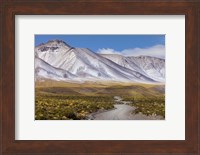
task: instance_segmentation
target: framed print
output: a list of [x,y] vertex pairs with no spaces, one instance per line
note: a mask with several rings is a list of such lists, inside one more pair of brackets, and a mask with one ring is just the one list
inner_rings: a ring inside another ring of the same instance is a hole
[[[15,20],[16,36],[16,51],[21,51],[15,59],[17,71],[15,75],[16,85],[16,104],[17,108],[15,111],[16,116],[15,137],[18,140],[119,140],[185,140],[184,97],[185,90],[184,85],[185,74],[182,66],[185,66],[185,41],[184,37],[185,29],[185,17],[181,15],[177,16],[164,16],[160,17],[155,15],[151,16],[140,15],[118,16],[92,16],[88,15],[76,16],[63,15],[56,19],[52,16],[32,16],[33,18],[25,16],[16,15]],[[112,132],[105,136],[100,136],[97,129],[104,125],[105,134],[109,128]],[[51,28],[47,29],[45,25],[53,22],[60,26],[57,29]],[[115,26],[115,30],[113,23],[123,23],[127,28],[120,30],[123,25]],[[25,27],[30,27],[31,24],[33,27],[32,31],[24,31]],[[166,89],[165,86],[165,68],[167,68],[168,75],[166,78]],[[176,114],[176,119],[172,115],[178,107],[179,113]],[[99,31],[98,28],[99,23],[106,23]],[[166,49],[173,51],[179,50],[179,53],[169,52],[165,52]],[[173,132],[171,132],[174,124],[179,124]],[[171,24],[173,27],[164,28],[165,24]],[[36,50],[32,54],[25,52],[33,49]],[[149,28],[142,24],[148,20]],[[124,130],[129,134],[123,135],[119,133]],[[25,76],[22,75],[25,69],[29,73]],[[175,92],[179,92],[179,96],[173,97]],[[47,132],[41,130],[47,128],[52,129]],[[179,70],[178,75],[174,77],[176,74],[174,70]],[[81,22],[82,29],[79,28],[78,22]],[[174,81],[180,87],[174,87]],[[56,131],[63,134],[52,134]],[[34,25],[40,21],[40,26]],[[175,34],[174,31],[175,27],[178,27]],[[176,102],[176,104],[169,104],[169,102]],[[179,59],[179,64],[177,64],[177,56]],[[27,91],[31,87],[32,92]],[[126,130],[128,126],[132,130]],[[141,128],[150,130],[147,132]],[[176,48],[172,47],[175,42]],[[54,34],[52,34],[52,29],[54,29]],[[68,132],[73,134],[64,134]],[[92,28],[88,25],[93,25]],[[29,70],[26,68],[33,68]],[[138,127],[136,130],[134,126]]]
[[13,1],[1,2],[1,49],[1,128],[1,154],[170,154],[199,154],[199,48],[199,31],[200,1],[166,1],[162,2],[154,1],[59,1]]

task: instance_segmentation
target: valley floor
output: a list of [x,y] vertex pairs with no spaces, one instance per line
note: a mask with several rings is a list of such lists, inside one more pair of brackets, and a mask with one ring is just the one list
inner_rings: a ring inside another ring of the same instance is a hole
[[116,104],[114,105],[114,109],[103,111],[99,111],[95,113],[93,113],[89,115],[89,119],[96,120],[156,120],[165,119],[161,116],[151,115],[148,116],[141,113],[141,112],[136,114],[135,112],[134,114],[135,109],[137,109],[136,107],[129,105],[133,102],[127,101],[123,101],[122,97],[116,96],[114,98]]
[[130,84],[132,83],[84,83],[67,83],[51,81],[46,81],[44,82],[37,82],[36,85],[35,96],[36,100],[35,104],[35,119],[38,120],[94,120],[142,120],[161,119],[165,119],[165,85]]

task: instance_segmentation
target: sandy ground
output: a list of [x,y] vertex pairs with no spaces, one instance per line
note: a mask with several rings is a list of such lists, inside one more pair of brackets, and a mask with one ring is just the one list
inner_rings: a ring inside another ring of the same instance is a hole
[[116,108],[106,111],[101,111],[94,113],[89,116],[89,119],[96,120],[160,120],[164,119],[160,116],[147,116],[141,113],[137,114],[134,114],[132,113],[136,108],[127,104],[132,103],[128,101],[122,101],[122,98],[118,96],[116,96],[114,97],[116,104],[113,106]]

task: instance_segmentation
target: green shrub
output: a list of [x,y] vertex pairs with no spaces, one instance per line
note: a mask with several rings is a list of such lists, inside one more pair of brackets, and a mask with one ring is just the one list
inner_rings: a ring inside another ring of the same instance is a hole
[[38,120],[65,120],[70,119],[75,120],[86,119],[87,115],[90,113],[98,111],[100,109],[109,109],[114,108],[114,100],[112,96],[70,96],[59,94],[54,95],[46,94],[36,94],[36,99],[35,103],[36,107],[35,119]]
[[125,102],[126,101],[130,101],[132,102],[131,105],[137,108],[132,112],[134,113],[138,113],[140,112],[146,115],[159,115],[163,117],[164,119],[165,117],[165,96],[148,97],[143,97],[139,96],[141,97],[124,97]]

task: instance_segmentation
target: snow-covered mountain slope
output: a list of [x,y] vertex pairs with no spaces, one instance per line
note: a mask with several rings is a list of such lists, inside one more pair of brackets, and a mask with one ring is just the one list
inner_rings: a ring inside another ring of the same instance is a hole
[[64,56],[66,52],[67,51],[71,49],[72,47],[65,43],[65,42],[58,40],[51,40],[46,43],[47,44],[42,44],[40,45],[35,48],[35,55],[40,58],[47,62],[52,62],[48,64],[50,64],[54,66],[56,66]]
[[165,82],[165,60],[163,59],[147,56],[141,56],[133,57],[135,56],[127,57],[121,55],[113,54],[102,54],[102,56],[122,66],[126,68],[128,68],[134,71],[136,71],[147,76],[148,77],[155,80],[155,81],[164,82]]
[[151,78],[157,81],[164,82],[165,82],[165,60],[160,58],[158,58],[147,56],[140,56],[138,57],[128,57],[128,59],[129,59],[139,66],[141,69],[142,70]]
[[47,63],[41,59],[37,57],[35,57],[35,80],[44,79],[61,80],[69,80],[76,77],[76,76],[72,74],[67,71],[57,68],[54,67]]
[[[78,79],[82,81],[86,81],[91,80],[93,81],[98,80],[109,80],[125,82],[129,81],[130,82],[134,82],[149,83],[158,82],[153,77],[146,73],[146,67],[145,63],[138,65],[138,61],[134,60],[134,58],[129,58],[117,55],[115,55],[109,58],[108,56],[98,54],[86,48],[74,48],[62,41],[54,40],[55,41],[50,41],[45,44],[40,45],[35,48],[35,52],[36,58],[38,57],[55,69],[61,69],[58,71],[66,71],[70,76],[71,80],[75,81]],[[49,70],[45,68],[46,72],[55,73],[51,75],[51,79],[54,74],[59,75],[59,77],[63,78],[61,73],[56,73]]]
[[147,74],[142,70],[141,69],[138,65],[127,57],[121,55],[115,54],[101,54],[102,56],[120,65],[120,66],[124,66],[123,67],[131,69],[131,70],[139,72],[145,75]]

